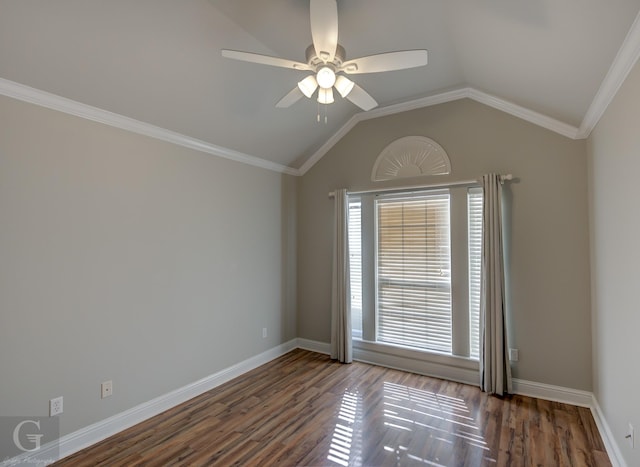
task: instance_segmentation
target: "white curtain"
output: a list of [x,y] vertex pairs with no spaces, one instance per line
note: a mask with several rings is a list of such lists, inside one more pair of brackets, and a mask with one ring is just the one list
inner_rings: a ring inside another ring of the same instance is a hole
[[502,226],[502,180],[500,175],[494,174],[483,175],[484,208],[483,213],[483,240],[481,276],[480,339],[480,366],[481,388],[485,392],[497,394],[501,396],[512,392],[511,370],[507,354],[508,350],[505,314],[505,292]]
[[344,363],[352,363],[352,347],[350,301],[348,238],[348,202],[346,189],[339,189],[335,191],[334,204],[335,208],[334,221],[333,256],[332,303],[331,358]]

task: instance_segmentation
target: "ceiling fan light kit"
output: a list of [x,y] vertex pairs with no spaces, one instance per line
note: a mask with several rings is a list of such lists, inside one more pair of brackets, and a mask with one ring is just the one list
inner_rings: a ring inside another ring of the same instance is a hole
[[330,104],[334,102],[333,92],[332,88],[323,88],[321,87],[318,92],[318,97],[317,99],[319,103],[324,104]]
[[392,71],[427,65],[427,50],[422,49],[383,53],[354,59],[345,62],[346,52],[343,46],[338,43],[338,20],[336,0],[310,0],[310,16],[312,43],[305,51],[307,63],[252,53],[223,49],[222,56],[233,59],[303,71],[310,71],[314,73],[301,80],[298,85],[277,103],[275,107],[284,108],[288,107],[304,96],[310,99],[318,90],[317,101],[321,104],[330,104],[334,102],[333,87],[337,90],[341,97],[346,98],[365,111],[375,108],[378,104],[366,91],[349,79],[343,74],[359,74]]
[[307,98],[311,98],[315,91],[318,87],[318,83],[314,75],[309,75],[298,83],[298,87]]
[[347,95],[351,92],[354,87],[355,83],[344,76],[340,75],[336,77],[335,87],[343,98],[347,97]]
[[330,65],[325,65],[320,67],[316,74],[316,80],[319,86],[324,89],[328,89],[332,88],[336,80],[336,76],[335,72],[331,69]]

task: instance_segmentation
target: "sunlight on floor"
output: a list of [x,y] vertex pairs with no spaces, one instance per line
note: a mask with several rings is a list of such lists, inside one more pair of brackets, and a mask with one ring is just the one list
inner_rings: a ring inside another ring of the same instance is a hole
[[[331,445],[327,459],[340,465],[347,466],[358,460],[352,458],[355,453],[360,454],[360,449],[354,450],[352,449],[354,442],[354,424],[359,418],[361,411],[361,398],[357,392],[351,392],[345,391],[342,400],[340,409],[338,415],[339,422],[336,424],[331,442]],[[360,432],[357,433],[359,439]]]
[[[446,465],[441,463],[441,457],[456,457],[455,449],[460,449],[459,444],[456,448],[456,439],[463,440],[468,448],[484,451],[483,460],[492,463],[496,461],[486,455],[490,450],[481,433],[480,428],[463,399],[392,383],[384,382],[384,423],[388,428],[421,433],[417,436],[422,442],[411,442],[409,446],[399,443],[392,445],[385,444],[384,451],[396,453],[397,461],[404,457],[408,460],[435,466]],[[435,450],[425,446],[430,443],[441,443],[437,450],[446,456],[437,455],[428,460],[421,452],[431,452]],[[417,446],[413,450],[410,446]]]
[[472,459],[485,465],[497,463],[480,430],[480,425],[463,399],[384,381],[381,412],[377,409],[363,417],[363,411],[370,412],[372,407],[363,407],[363,395],[355,391],[344,390],[327,459],[335,465],[346,466],[362,465],[363,461],[361,457],[363,442],[375,444],[365,452],[376,452],[376,461],[398,465],[419,464],[434,466],[458,465],[462,459]]

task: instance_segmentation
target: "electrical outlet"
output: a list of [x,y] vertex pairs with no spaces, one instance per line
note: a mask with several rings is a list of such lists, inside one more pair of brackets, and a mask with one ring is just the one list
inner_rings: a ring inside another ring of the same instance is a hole
[[109,381],[103,382],[101,385],[101,398],[103,399],[107,397],[110,397],[113,393],[113,387],[112,382],[110,379]]
[[267,329],[266,327],[262,329],[262,336],[263,338],[267,338]]
[[509,351],[509,360],[513,362],[517,362],[519,359],[519,353],[518,349],[512,348],[510,348]]
[[49,400],[49,416],[54,416],[63,413],[63,398],[62,396]]
[[628,432],[626,436],[625,437],[628,443],[631,448],[634,448],[634,428],[633,426],[630,422],[628,425]]

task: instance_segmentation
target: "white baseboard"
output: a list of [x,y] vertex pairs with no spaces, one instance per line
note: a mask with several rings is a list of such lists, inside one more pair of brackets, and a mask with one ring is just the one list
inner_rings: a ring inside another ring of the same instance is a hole
[[[354,360],[396,369],[478,386],[479,378],[477,370],[462,366],[458,367],[437,362],[424,363],[415,361],[415,359],[401,354],[396,355],[384,352],[371,351],[371,346],[364,343],[354,343]],[[590,392],[513,378],[513,391],[517,394],[589,408],[592,406],[592,393]],[[297,338],[298,347],[303,349],[325,354],[330,354],[330,344],[312,340]]]
[[390,355],[383,355],[364,350],[354,351],[354,360],[366,363],[382,366],[388,368],[411,372],[422,375],[472,385],[478,386],[478,375],[477,371],[461,368],[454,368],[432,363],[427,363],[408,360],[401,357]]
[[618,445],[607,422],[595,396],[590,392],[557,386],[523,380],[513,379],[513,385],[514,393],[531,397],[559,402],[589,408],[591,412],[611,463],[613,467],[628,467]]
[[302,349],[307,350],[314,352],[323,354],[330,355],[331,351],[330,350],[330,344],[326,343],[302,338],[297,338],[297,347]]
[[591,405],[591,412],[594,418],[595,422],[604,444],[611,463],[613,467],[628,467],[623,457],[619,447],[602,411],[596,398],[593,394]]
[[569,404],[577,406],[590,408],[593,396],[591,392],[569,388],[541,383],[518,379],[513,378],[513,392],[516,394],[547,400]]
[[40,450],[10,459],[0,465],[47,465],[57,460],[68,456],[100,441],[176,406],[227,382],[241,375],[289,352],[297,347],[297,339],[293,339],[204,378],[108,418],[64,436],[55,442],[44,445]]
[[[62,437],[56,443],[48,443],[36,452],[19,456],[0,463],[0,466],[25,465],[44,466],[63,458],[163,412],[233,379],[297,348],[330,355],[330,344],[301,338],[297,338],[275,347],[202,379]],[[596,399],[590,392],[518,379],[513,379],[513,393],[527,396],[590,408],[613,467],[627,467],[623,457]],[[356,360],[388,367],[452,380],[477,386],[477,372],[466,368],[445,369],[441,364],[431,364],[426,366],[413,364],[410,360],[391,355],[382,356],[380,354],[361,349],[353,352]]]
[[[395,354],[379,350],[375,351],[369,343],[354,343],[353,356],[354,360],[362,362],[415,373],[459,382],[474,385],[478,385],[478,375],[477,370],[451,365],[445,365],[438,362],[426,362],[413,358],[409,355],[404,355],[411,352],[405,351],[399,351]],[[330,344],[312,340],[298,338],[298,347],[307,350],[329,355],[330,353]]]

